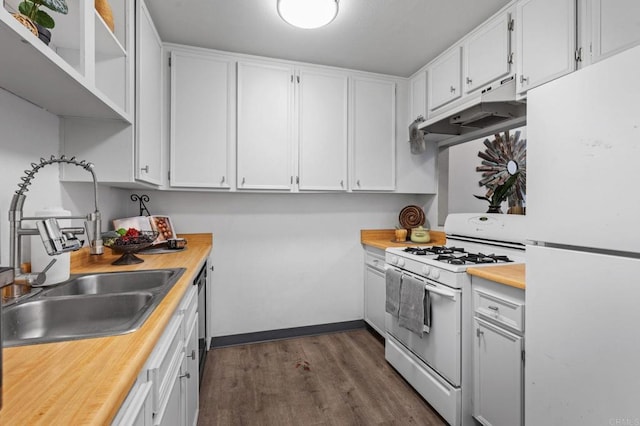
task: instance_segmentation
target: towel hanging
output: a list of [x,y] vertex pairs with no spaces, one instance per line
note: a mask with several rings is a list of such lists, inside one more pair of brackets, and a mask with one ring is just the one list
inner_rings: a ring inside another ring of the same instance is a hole
[[409,142],[412,155],[413,154],[419,154],[423,153],[426,149],[425,135],[423,131],[418,129],[419,124],[425,121],[425,119],[419,115],[417,119],[413,121],[409,127]]

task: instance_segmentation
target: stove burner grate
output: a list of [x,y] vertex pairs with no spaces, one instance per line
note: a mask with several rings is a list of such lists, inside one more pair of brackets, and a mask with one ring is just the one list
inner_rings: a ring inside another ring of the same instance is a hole
[[505,255],[499,255],[491,254],[487,255],[480,253],[465,253],[461,256],[457,256],[453,254],[443,254],[436,257],[435,260],[444,262],[455,265],[474,264],[503,263],[514,262]]
[[421,247],[408,247],[403,250],[406,252],[415,255],[423,256],[426,255],[437,255],[459,253],[466,253],[464,249],[456,247],[435,246],[419,248]]

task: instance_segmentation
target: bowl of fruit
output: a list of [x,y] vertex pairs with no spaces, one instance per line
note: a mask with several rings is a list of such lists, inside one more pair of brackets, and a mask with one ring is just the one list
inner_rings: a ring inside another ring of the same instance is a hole
[[123,255],[111,264],[116,265],[130,265],[145,262],[134,254],[151,246],[157,237],[159,232],[153,231],[143,231],[133,228],[126,229],[120,228],[110,236],[103,236],[105,246],[111,248],[114,253],[122,254]]

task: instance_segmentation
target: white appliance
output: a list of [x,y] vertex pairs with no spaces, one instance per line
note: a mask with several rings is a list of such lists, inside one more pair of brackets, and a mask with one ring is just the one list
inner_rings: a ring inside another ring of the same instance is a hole
[[640,425],[640,284],[640,166],[640,47],[636,47],[528,92],[527,132],[528,136],[527,216],[529,224],[526,254],[525,419],[526,425]]
[[428,297],[424,298],[426,316],[424,322],[430,331],[421,336],[399,325],[399,319],[389,313],[385,313],[385,327],[387,334],[384,357],[430,404],[450,425],[474,425],[471,415],[471,346],[472,310],[470,278],[466,273],[467,267],[493,265],[512,262],[520,263],[524,261],[524,233],[527,219],[523,216],[492,214],[452,214],[447,217],[445,224],[446,246],[412,246],[405,248],[388,248],[385,253],[386,274],[400,274],[401,278],[411,277],[424,283]]

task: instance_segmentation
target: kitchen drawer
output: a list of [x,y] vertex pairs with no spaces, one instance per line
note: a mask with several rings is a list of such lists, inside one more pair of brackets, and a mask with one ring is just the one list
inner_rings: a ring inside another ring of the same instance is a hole
[[149,381],[152,382],[152,405],[154,414],[161,413],[165,406],[175,378],[178,373],[181,363],[181,356],[183,348],[183,336],[182,332],[183,314],[176,314],[170,322],[156,347],[151,355],[147,364],[147,376]]
[[476,314],[495,323],[504,325],[517,331],[524,332],[524,301],[508,298],[502,295],[483,289],[475,289],[473,293],[474,310]]
[[141,383],[139,379],[131,390],[125,401],[122,405],[120,410],[113,421],[111,426],[150,426],[152,416],[150,403],[152,383],[147,381]]
[[365,264],[373,267],[377,269],[383,270],[384,268],[385,260],[384,255],[384,251],[380,250],[367,248],[365,251]]
[[198,285],[191,285],[186,292],[179,306],[178,310],[184,317],[182,332],[185,339],[189,330],[189,326],[197,315],[198,305]]

